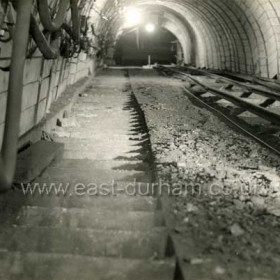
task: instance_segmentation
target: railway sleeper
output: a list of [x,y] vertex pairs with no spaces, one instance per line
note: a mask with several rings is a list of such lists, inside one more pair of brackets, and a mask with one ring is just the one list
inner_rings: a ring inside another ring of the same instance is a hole
[[244,91],[240,97],[243,98],[248,98],[254,93],[250,90],[246,90],[248,91]]
[[276,101],[275,99],[268,99],[261,104],[259,105],[262,107],[266,108],[274,104]]

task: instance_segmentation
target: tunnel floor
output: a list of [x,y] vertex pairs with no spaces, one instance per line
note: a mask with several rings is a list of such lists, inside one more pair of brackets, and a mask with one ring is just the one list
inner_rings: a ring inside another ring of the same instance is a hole
[[[101,72],[79,98],[70,117],[58,121],[59,126],[53,132],[54,141],[66,144],[63,159],[52,164],[36,181],[33,185],[41,186],[54,184],[54,189],[48,195],[41,195],[38,190],[33,194],[24,195],[22,190],[13,191],[0,198],[3,208],[1,212],[0,253],[0,276],[5,274],[5,279],[146,279],[174,279],[175,266],[173,257],[168,257],[168,232],[179,245],[175,249],[176,256],[180,261],[182,273],[186,279],[236,279],[240,280],[279,279],[280,247],[280,190],[279,181],[280,159],[252,140],[233,130],[204,108],[198,107],[189,100],[182,88],[182,81],[160,76],[155,70],[127,69],[108,69]],[[169,205],[164,210],[158,202],[159,195],[168,194]],[[152,186],[157,181],[157,192]],[[54,193],[58,185],[58,194]]]
[[[98,280],[105,279],[125,280],[138,279],[172,279],[175,271],[175,259],[166,257],[167,235],[163,216],[151,187],[154,180],[153,159],[151,152],[150,141],[144,117],[134,96],[125,70],[107,70],[93,80],[87,91],[81,94],[74,106],[72,115],[66,119],[58,120],[58,126],[53,133],[54,140],[65,145],[63,158],[49,166],[34,183],[25,189],[26,196],[20,191],[9,193],[3,198],[4,209],[1,213],[0,252],[0,277],[5,274],[5,279],[94,279]],[[35,194],[27,193],[32,190]]]
[[174,190],[170,192],[170,214],[174,229],[174,234],[179,244],[178,254],[183,260],[182,268],[186,279],[279,279],[279,267],[280,239],[277,233],[280,227],[279,170],[279,158],[263,147],[231,128],[212,113],[192,102],[186,95],[182,88],[185,84],[181,80],[160,76],[152,71],[131,70],[130,74],[134,91],[145,114],[151,137],[152,147],[156,160],[157,180]]

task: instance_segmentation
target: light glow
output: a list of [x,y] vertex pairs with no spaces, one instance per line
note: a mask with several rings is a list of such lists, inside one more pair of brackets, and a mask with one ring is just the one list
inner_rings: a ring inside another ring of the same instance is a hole
[[126,12],[126,23],[131,25],[134,24],[139,24],[141,21],[141,14],[139,10],[133,9],[131,9]]
[[146,31],[150,33],[154,32],[155,30],[155,25],[153,24],[147,24],[145,27]]

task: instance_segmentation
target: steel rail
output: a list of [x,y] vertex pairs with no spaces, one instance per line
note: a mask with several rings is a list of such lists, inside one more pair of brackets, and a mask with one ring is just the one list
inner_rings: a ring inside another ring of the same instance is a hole
[[[253,133],[248,130],[249,129],[241,125],[239,121],[232,118],[228,116],[223,112],[210,105],[204,101],[198,96],[191,92],[191,90],[190,90],[185,87],[184,86],[184,90],[188,96],[198,102],[209,110],[213,112],[220,117],[224,119],[224,120],[232,125],[238,129],[243,133],[254,140],[270,150],[276,154],[280,156],[280,150],[272,144],[269,143],[265,140]],[[169,70],[173,72],[173,69],[166,68],[163,70]],[[161,66],[161,68],[165,68],[163,67]]]
[[215,113],[221,117],[222,117],[244,133],[248,136],[252,138],[259,143],[265,147],[276,153],[276,154],[280,156],[280,150],[274,147],[270,144],[263,140],[261,138],[250,132],[246,129],[239,125],[237,121],[235,121],[231,118],[230,118],[225,114],[219,110],[218,110],[205,102],[201,99],[195,95],[189,90],[185,88],[184,89],[184,90],[189,96],[197,101],[210,110],[215,112]]
[[[280,115],[270,111],[260,106],[256,105],[253,104],[241,98],[232,95],[222,90],[219,90],[208,86],[199,81],[195,78],[188,74],[184,72],[173,69],[167,68],[164,69],[167,69],[173,72],[187,77],[197,84],[201,86],[207,91],[211,92],[217,95],[223,99],[225,99],[242,108],[253,113],[254,114],[260,116],[260,117],[269,121],[276,124],[280,123]],[[162,66],[159,67],[163,69],[165,68]]]
[[273,89],[280,90],[280,81],[274,79],[256,76],[248,76],[236,73],[234,73],[226,71],[218,71],[218,74],[216,75],[226,75],[232,77],[235,79],[243,80],[245,82],[249,82],[253,84],[257,84],[268,87]]
[[[214,77],[218,79],[221,79],[227,81],[227,82],[241,87],[247,89],[255,91],[256,93],[265,97],[266,97],[280,101],[280,93],[278,92],[273,91],[276,90],[275,88],[272,90],[258,88],[258,86],[252,85],[246,83],[240,82],[234,80],[223,76],[218,74],[212,73],[208,73],[210,72],[201,69],[197,69],[193,67],[183,67],[186,69],[197,72],[210,77]],[[258,83],[262,86],[270,87],[264,84]],[[278,87],[279,89],[280,91],[280,87]]]

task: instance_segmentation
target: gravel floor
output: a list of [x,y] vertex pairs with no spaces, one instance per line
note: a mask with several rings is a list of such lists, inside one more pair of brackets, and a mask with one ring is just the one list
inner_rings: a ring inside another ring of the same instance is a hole
[[150,131],[153,149],[156,159],[156,163],[159,181],[172,185],[172,206],[171,211],[175,221],[174,232],[182,238],[185,249],[184,261],[196,274],[197,279],[244,279],[262,280],[279,279],[280,271],[280,182],[279,178],[280,170],[280,159],[275,156],[255,142],[233,130],[211,113],[204,109],[196,106],[187,98],[182,89],[182,82],[171,78],[160,77],[154,70],[130,70],[131,80],[135,93],[145,113]]

